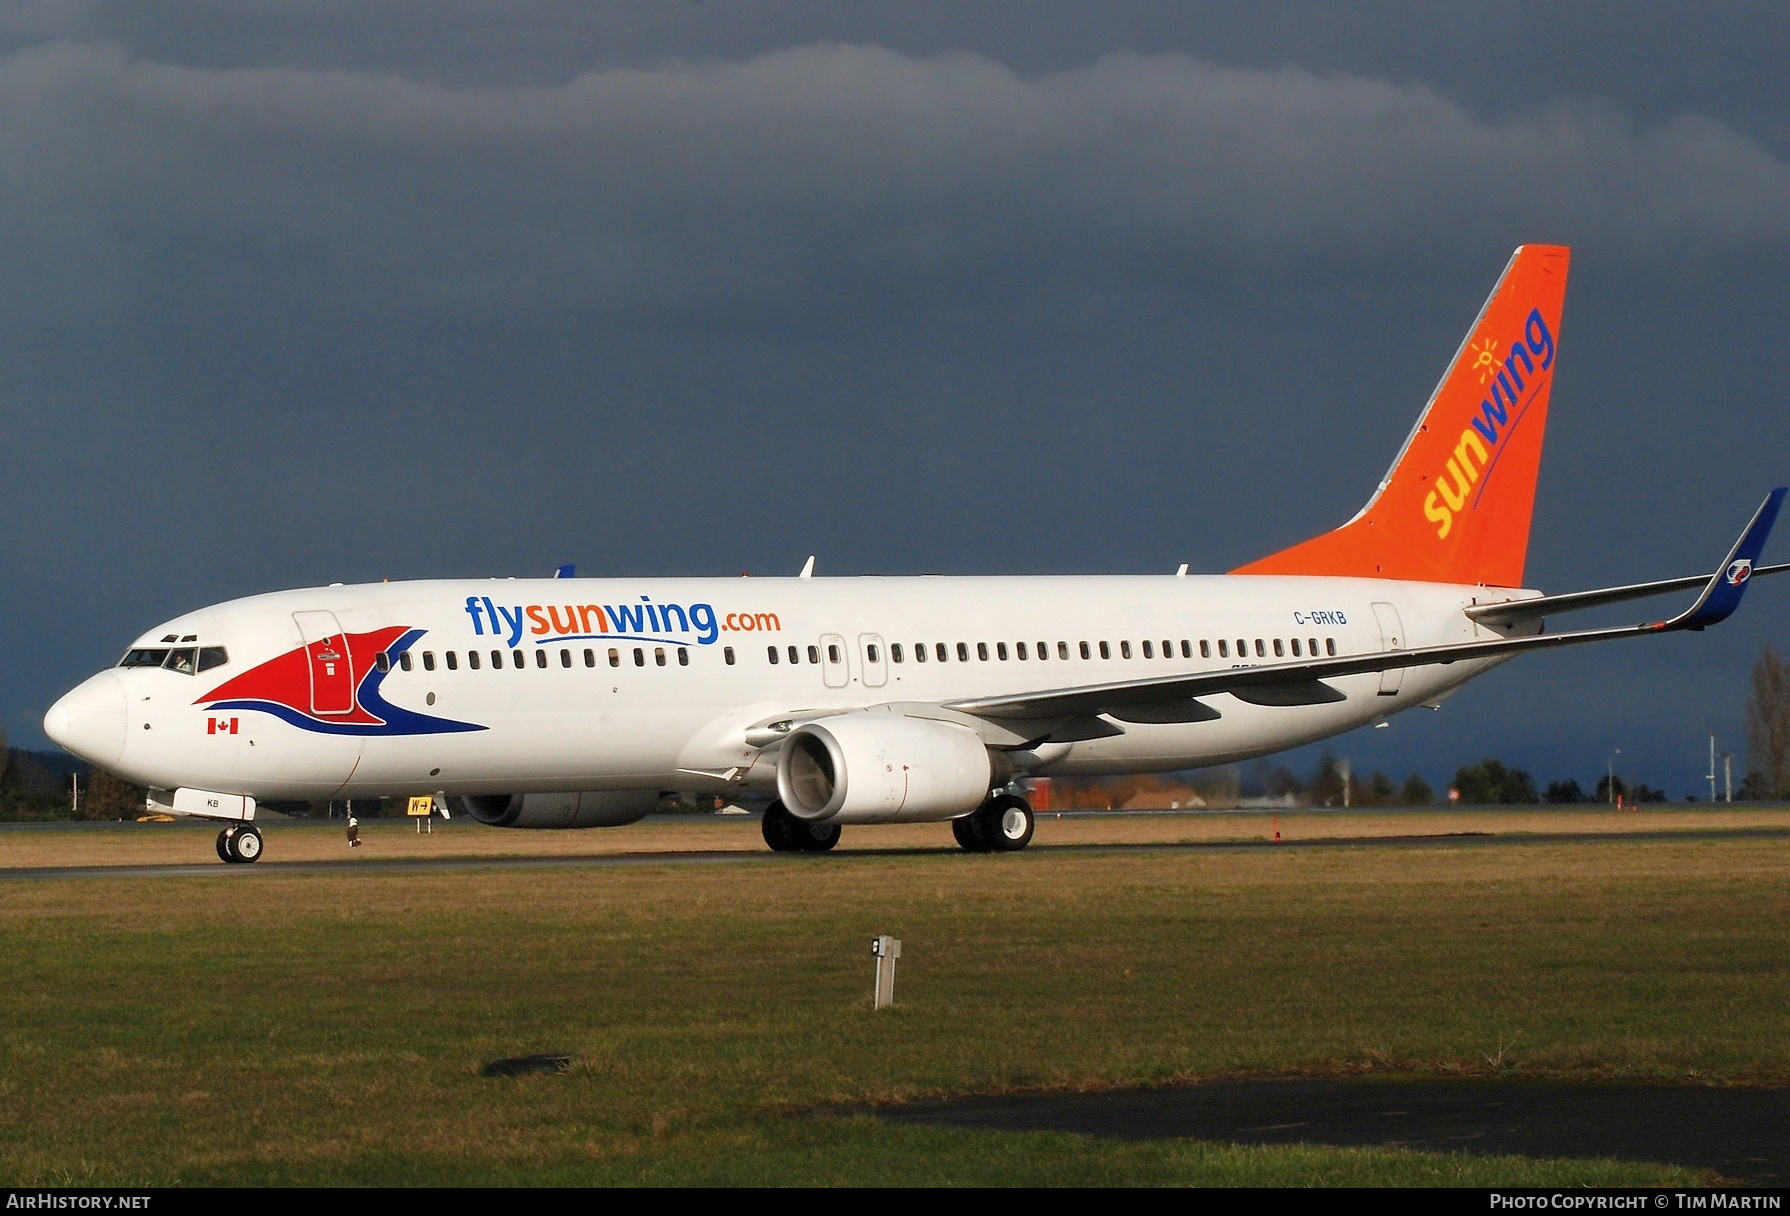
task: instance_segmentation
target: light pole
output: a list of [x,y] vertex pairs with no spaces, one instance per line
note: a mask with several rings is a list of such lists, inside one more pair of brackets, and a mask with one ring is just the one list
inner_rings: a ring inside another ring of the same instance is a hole
[[1610,755],[1607,768],[1607,796],[1611,805],[1615,805],[1617,798],[1614,783],[1614,758],[1622,753],[1620,748],[1614,748]]

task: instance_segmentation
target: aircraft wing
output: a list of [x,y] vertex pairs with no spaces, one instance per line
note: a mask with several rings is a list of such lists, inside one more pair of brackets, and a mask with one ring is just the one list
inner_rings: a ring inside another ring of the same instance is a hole
[[[1703,591],[1689,607],[1672,618],[1637,625],[1535,635],[1281,663],[946,702],[943,708],[980,717],[1003,719],[1047,719],[1105,714],[1132,721],[1186,721],[1195,719],[1172,716],[1194,698],[1227,692],[1253,704],[1312,704],[1344,699],[1342,693],[1323,681],[1343,676],[1472,660],[1504,658],[1519,653],[1614,639],[1705,628],[1726,619],[1737,607],[1787,492],[1780,486],[1768,495],[1713,575],[1702,578]],[[1684,582],[1670,579],[1672,586],[1645,584],[1490,606],[1510,609],[1577,599],[1573,607],[1588,607],[1673,589]]]
[[[1479,623],[1491,626],[1507,626],[1535,621],[1547,616],[1599,607],[1704,586],[1709,576],[1700,574],[1624,586],[1532,598],[1470,607],[1465,610],[1467,616]],[[1750,579],[1790,570],[1790,562],[1752,568]]]

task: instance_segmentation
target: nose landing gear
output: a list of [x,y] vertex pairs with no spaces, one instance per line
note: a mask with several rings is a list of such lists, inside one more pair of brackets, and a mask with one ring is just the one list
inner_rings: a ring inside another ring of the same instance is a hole
[[263,849],[263,842],[259,831],[251,824],[246,822],[225,827],[218,835],[216,845],[219,858],[227,863],[252,863],[260,857]]

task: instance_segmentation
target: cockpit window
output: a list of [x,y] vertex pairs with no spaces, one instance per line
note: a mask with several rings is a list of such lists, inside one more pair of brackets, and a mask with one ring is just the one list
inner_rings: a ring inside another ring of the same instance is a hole
[[199,652],[198,671],[203,672],[225,665],[228,661],[226,649],[222,647],[202,647]]
[[170,652],[165,648],[133,648],[124,656],[119,665],[126,668],[135,667],[161,667]]
[[170,650],[163,666],[170,670],[184,674],[195,674],[197,667],[197,648],[187,647]]

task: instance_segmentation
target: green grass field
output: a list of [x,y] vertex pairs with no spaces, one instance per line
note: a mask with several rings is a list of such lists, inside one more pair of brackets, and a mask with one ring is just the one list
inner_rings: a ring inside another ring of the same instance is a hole
[[[1053,850],[1047,822],[1033,851],[1008,857],[922,852],[782,858],[751,864],[428,872],[29,880],[0,883],[0,1180],[10,1185],[751,1183],[1692,1184],[1696,1173],[1660,1166],[1313,1148],[1262,1148],[904,1127],[817,1110],[909,1098],[1048,1087],[1087,1088],[1220,1076],[1375,1072],[1652,1079],[1688,1084],[1790,1083],[1790,847],[1782,839],[1342,848],[1250,852]],[[904,939],[896,1009],[871,1012],[869,938],[886,931]],[[568,1075],[483,1078],[490,1059],[552,1050],[581,1057]]]

